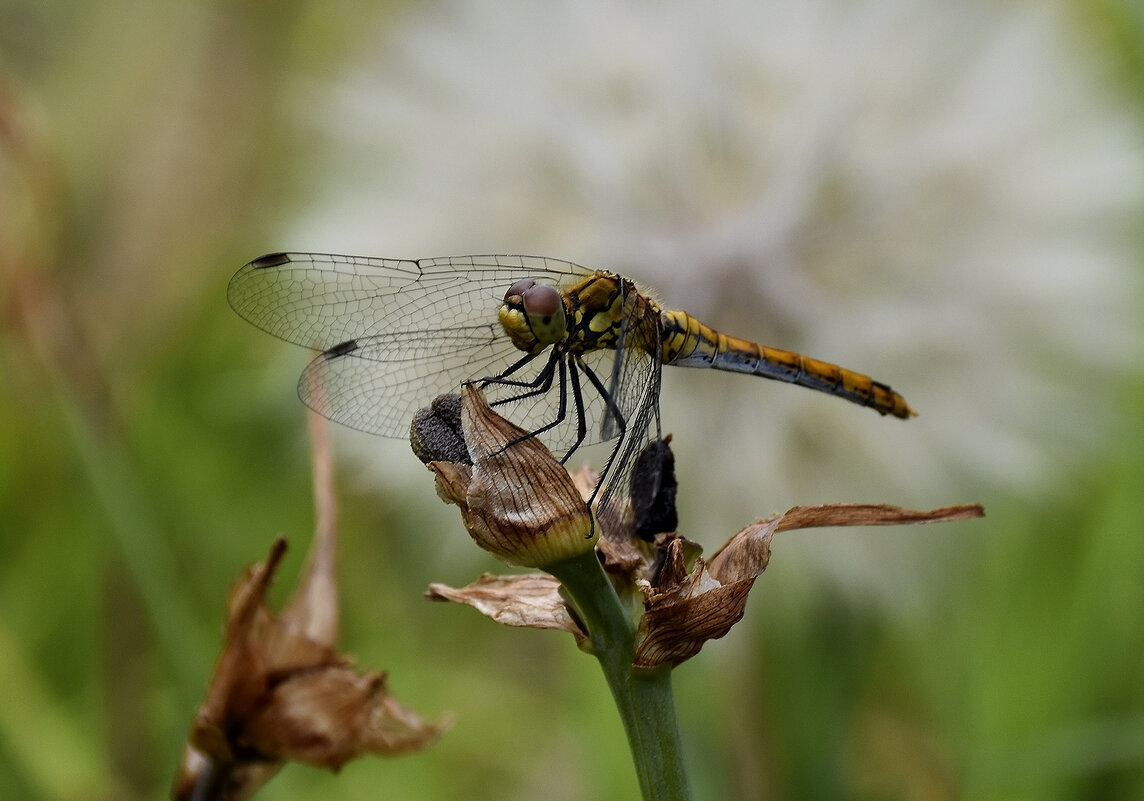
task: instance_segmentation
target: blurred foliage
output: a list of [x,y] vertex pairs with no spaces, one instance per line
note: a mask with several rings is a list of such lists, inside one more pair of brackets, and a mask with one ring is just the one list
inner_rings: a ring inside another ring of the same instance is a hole
[[[232,269],[263,250],[305,201],[313,167],[308,130],[294,106],[305,84],[344,69],[402,9],[355,3],[55,2],[0,2],[0,399],[0,797],[33,801],[154,798],[164,794],[219,646],[225,591],[244,565],[261,558],[276,532],[293,543],[284,577],[299,565],[311,522],[304,419],[290,389],[293,362],[264,376],[283,349],[233,317],[222,296]],[[946,500],[986,503],[987,521],[915,532],[944,562],[925,605],[888,616],[837,588],[805,587],[781,540],[742,625],[677,672],[680,712],[698,798],[1124,799],[1144,797],[1144,531],[1144,385],[1123,399],[1132,427],[1067,490],[1052,498],[994,493]],[[343,484],[344,645],[364,668],[388,669],[394,694],[430,717],[451,709],[459,722],[435,750],[411,758],[353,763],[338,776],[292,765],[266,790],[276,798],[623,798],[635,790],[623,735],[594,666],[561,637],[500,629],[465,609],[425,603],[420,592],[433,579],[461,583],[494,565],[462,543],[461,527],[434,498],[428,474],[418,490],[367,486],[347,469]],[[1078,14],[1120,58],[1127,95],[1144,83],[1144,21],[1130,0],[1077,1]],[[892,564],[897,536],[851,531]],[[703,536],[710,551],[731,530]],[[401,442],[375,445],[403,457]],[[802,534],[830,547],[832,534]]]

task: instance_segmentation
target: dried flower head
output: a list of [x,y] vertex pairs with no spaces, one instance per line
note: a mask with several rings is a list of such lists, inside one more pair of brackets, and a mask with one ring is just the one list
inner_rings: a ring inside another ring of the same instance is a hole
[[290,760],[337,770],[348,761],[366,753],[389,755],[427,748],[448,726],[448,722],[428,723],[397,702],[385,688],[385,673],[357,673],[335,647],[339,622],[336,565],[336,507],[333,490],[332,460],[327,429],[318,415],[309,415],[317,523],[302,579],[282,614],[276,616],[266,605],[266,594],[288,546],[282,537],[276,540],[266,561],[249,568],[233,589],[228,604],[226,639],[205,699],[194,719],[171,797],[201,801],[236,801],[249,797]]
[[767,567],[771,553],[770,546],[773,535],[781,531],[828,526],[878,526],[946,522],[983,516],[983,509],[976,505],[946,507],[927,511],[916,511],[888,505],[833,504],[813,507],[795,507],[783,514],[755,522],[740,530],[707,560],[697,556],[689,562],[687,554],[689,543],[681,538],[672,538],[663,542],[664,563],[652,581],[640,580],[638,586],[644,597],[645,612],[640,621],[635,661],[637,667],[651,668],[665,663],[676,665],[696,654],[707,640],[721,638],[743,615],[748,594],[756,579]]
[[[460,398],[462,429],[473,464],[436,461],[429,463],[437,474],[438,494],[461,507],[466,527],[477,543],[513,564],[551,567],[593,548],[618,595],[643,602],[635,627],[633,669],[679,664],[697,653],[706,641],[721,637],[742,617],[748,593],[769,562],[771,537],[779,531],[813,527],[893,525],[950,521],[982,516],[982,507],[973,505],[918,511],[883,505],[841,504],[798,508],[742,528],[707,561],[700,556],[701,547],[675,533],[661,533],[668,523],[675,525],[675,485],[669,439],[653,444],[640,455],[646,469],[634,471],[633,502],[637,519],[658,521],[654,543],[645,542],[648,526],[637,526],[628,539],[582,536],[589,523],[584,507],[598,476],[587,468],[570,477],[536,437],[517,442],[524,432],[494,413],[471,385]],[[561,590],[561,581],[553,576],[524,575],[499,577],[486,575],[463,589],[433,583],[427,596],[471,605],[494,620],[508,625],[569,631],[586,648],[591,636]],[[435,435],[427,432],[413,447],[422,453]],[[413,428],[432,432],[438,428],[421,416]]]
[[541,568],[591,551],[598,536],[586,504],[565,469],[538,439],[493,412],[476,386],[468,384],[461,393],[461,424],[468,457],[465,461],[439,460],[433,450],[435,435],[426,435],[449,427],[433,423],[433,415],[419,415],[413,429],[412,444],[417,455],[435,457],[427,465],[436,473],[438,495],[461,508],[465,526],[476,543],[509,564]]
[[207,798],[233,800],[248,798],[286,762],[297,761],[334,770],[362,754],[392,755],[426,748],[436,741],[448,723],[428,723],[399,703],[386,690],[384,672],[357,673],[331,645],[306,635],[295,616],[273,614],[266,605],[266,592],[286,550],[286,541],[277,539],[266,562],[254,565],[232,591],[228,613],[226,641],[204,702],[192,723],[182,766],[171,795],[174,799]]

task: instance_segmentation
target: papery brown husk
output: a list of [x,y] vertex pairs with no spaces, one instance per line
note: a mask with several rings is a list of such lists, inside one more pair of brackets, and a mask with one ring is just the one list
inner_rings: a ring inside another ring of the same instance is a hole
[[509,626],[568,631],[581,643],[587,638],[587,634],[570,612],[560,591],[561,584],[551,575],[538,574],[499,576],[486,573],[464,588],[454,588],[438,583],[431,584],[425,596],[433,600],[448,601],[469,605],[495,621]]
[[476,543],[510,565],[537,567],[560,562],[591,550],[597,537],[591,516],[567,472],[537,437],[526,437],[526,432],[493,412],[476,386],[468,385],[462,389],[462,425],[472,465],[432,460],[428,465],[436,474],[438,496],[461,507],[465,527]]
[[854,504],[834,504],[811,507],[794,507],[784,514],[758,521],[740,530],[708,560],[699,558],[690,570],[686,567],[683,542],[677,539],[667,543],[667,561],[654,587],[648,582],[639,582],[645,597],[645,612],[640,622],[635,660],[635,667],[652,668],[666,663],[677,665],[696,654],[706,641],[724,636],[743,616],[747,598],[756,578],[767,568],[771,553],[771,539],[780,531],[814,527],[896,525],[954,521],[980,517],[985,513],[980,505],[951,506],[927,511],[916,511],[888,505]]
[[[653,544],[634,538],[601,538],[594,531],[596,554],[620,596],[627,596],[636,589],[643,595],[644,610],[638,622],[634,668],[654,668],[664,664],[676,665],[695,655],[706,641],[724,636],[743,616],[749,591],[770,560],[770,541],[778,531],[819,526],[868,526],[943,522],[981,516],[984,510],[975,505],[916,511],[887,505],[838,504],[790,509],[784,514],[755,522],[739,531],[707,560],[697,556],[700,547],[676,534],[660,534]],[[461,420],[472,465],[449,462],[429,462],[437,475],[438,495],[461,507],[466,528],[477,542],[510,564],[541,566],[568,557],[545,541],[556,531],[558,548],[568,547],[567,534],[585,524],[584,508],[599,476],[585,467],[570,477],[536,437],[522,439],[523,430],[495,414],[475,387],[465,386],[461,398]],[[586,635],[563,601],[557,580],[548,576],[485,576],[461,590],[434,583],[427,596],[468,604],[494,620],[510,625],[571,631],[581,643]],[[570,540],[577,555],[590,542]]]
[[433,743],[448,725],[427,723],[389,696],[382,672],[356,673],[348,660],[329,646],[311,639],[289,618],[275,616],[266,606],[265,595],[287,545],[281,538],[276,541],[267,562],[251,568],[232,593],[228,615],[226,643],[205,700],[192,723],[182,774],[177,778],[173,797],[187,798],[202,769],[228,772],[227,789],[216,798],[247,799],[286,761],[297,761],[337,771],[348,761],[366,753],[393,755],[423,748]]
[[265,563],[252,566],[234,586],[228,601],[226,639],[204,701],[192,723],[183,760],[173,790],[173,797],[234,801],[250,797],[288,761],[294,760],[334,770],[365,752],[387,755],[428,747],[449,724],[426,722],[395,701],[386,689],[384,673],[358,673],[335,648],[339,621],[336,561],[336,508],[331,451],[326,427],[317,415],[309,415],[313,460],[316,528],[301,578],[282,614],[276,616],[266,604],[267,591],[287,549],[285,539],[276,540]]

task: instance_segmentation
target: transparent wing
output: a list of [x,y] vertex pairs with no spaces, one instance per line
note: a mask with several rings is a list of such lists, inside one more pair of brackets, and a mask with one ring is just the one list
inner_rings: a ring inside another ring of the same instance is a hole
[[359,338],[316,357],[303,372],[298,387],[299,395],[306,405],[331,420],[362,431],[396,437],[408,436],[410,421],[417,410],[426,406],[438,395],[458,391],[462,381],[503,370],[516,350],[488,324],[447,332],[423,332],[417,335],[395,334]]
[[[301,398],[327,418],[364,431],[395,437],[405,437],[413,414],[440,393],[456,391],[463,381],[498,375],[523,355],[504,334],[496,316],[506,289],[519,278],[531,277],[563,289],[593,271],[565,261],[529,256],[467,256],[406,260],[319,254],[286,253],[266,255],[244,266],[231,278],[227,299],[238,314],[266,332],[290,342],[323,351],[304,372],[298,388]],[[506,406],[505,415],[526,428],[553,419],[556,387],[549,394]],[[575,426],[564,425],[543,438],[555,450],[574,441]],[[515,394],[504,388],[490,387],[490,402]],[[545,363],[542,355],[536,362],[538,370]],[[598,416],[597,402],[589,413]]]
[[[261,257],[239,269],[228,286],[228,301],[239,315],[275,337],[323,352],[302,373],[298,394],[310,406],[328,418],[360,430],[395,437],[406,437],[413,414],[439,394],[456,391],[462,382],[500,375],[523,356],[505,335],[496,316],[506,289],[520,278],[531,277],[564,291],[594,271],[565,261],[529,256],[464,256],[410,260],[303,253],[278,253]],[[576,443],[591,444],[619,435],[612,409],[624,419],[624,434],[608,462],[597,496],[597,511],[617,537],[630,528],[629,498],[634,464],[652,436],[659,437],[659,399],[661,366],[658,320],[637,300],[635,287],[625,280],[627,287],[620,348],[583,353],[580,360],[596,377],[596,383],[580,375],[579,392],[570,372],[555,371],[545,392],[495,382],[486,388],[487,397],[497,410],[528,431],[560,420],[541,437],[557,456],[564,456]],[[549,359],[546,351],[511,377],[526,383],[539,374]]]
[[661,439],[659,403],[662,371],[661,330],[658,319],[646,305],[640,302],[635,287],[625,294],[625,311],[621,324],[620,342],[610,380],[609,393],[615,402],[615,407],[608,407],[602,420],[602,435],[606,438],[619,432],[621,421],[613,417],[615,410],[622,416],[622,437],[604,470],[596,496],[596,510],[608,536],[623,540],[631,536],[633,525],[630,499],[635,492],[631,482],[638,480],[651,485],[639,489],[644,494],[654,495],[658,489],[659,472],[647,471],[637,475],[635,468],[640,455],[651,441]]
[[227,299],[238,314],[267,333],[298,345],[324,351],[352,339],[383,335],[413,335],[434,331],[446,332],[478,324],[497,325],[497,310],[509,285],[521,277],[535,277],[562,289],[593,271],[558,259],[523,256],[462,256],[409,260],[306,253],[279,253],[266,255],[242,267],[229,282]]

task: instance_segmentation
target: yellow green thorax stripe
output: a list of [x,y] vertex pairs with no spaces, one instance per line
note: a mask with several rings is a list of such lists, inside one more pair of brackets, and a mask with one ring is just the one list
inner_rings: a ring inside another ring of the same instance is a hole
[[594,350],[617,347],[624,317],[628,317],[628,327],[624,334],[628,339],[628,346],[639,347],[654,339],[649,336],[648,327],[658,324],[659,308],[637,290],[630,280],[605,271],[596,271],[593,275],[576,284],[565,293],[567,314],[570,320],[568,346],[569,352],[585,353]]

